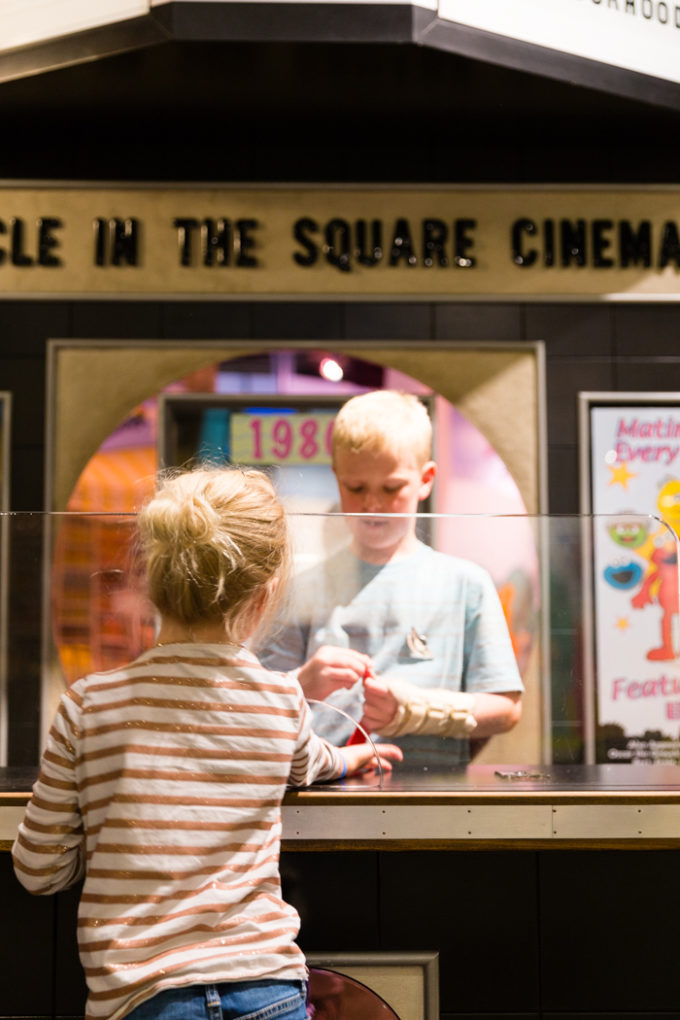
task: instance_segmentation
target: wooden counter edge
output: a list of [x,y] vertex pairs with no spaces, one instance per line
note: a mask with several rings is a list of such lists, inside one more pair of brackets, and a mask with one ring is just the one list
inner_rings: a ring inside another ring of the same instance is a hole
[[[283,806],[321,807],[326,806],[340,807],[357,806],[365,807],[426,806],[500,805],[526,804],[543,805],[581,804],[585,805],[614,803],[627,804],[680,804],[680,787],[676,790],[658,790],[584,791],[562,790],[543,791],[509,790],[503,793],[478,791],[430,791],[417,793],[382,791],[327,791],[315,789],[293,790],[287,791],[283,800]],[[15,807],[27,804],[31,795],[30,791],[0,793],[0,807]]]
[[676,790],[614,791],[526,791],[510,790],[504,793],[476,791],[433,791],[413,793],[382,791],[328,792],[311,789],[288,791],[282,801],[285,806],[319,807],[324,806],[390,806],[444,806],[533,804],[537,805],[630,803],[635,804],[680,804],[680,787]]
[[[547,840],[523,839],[407,840],[327,840],[282,840],[281,852],[355,852],[380,851],[385,852],[430,851],[463,851],[486,852],[511,851],[551,851],[568,850],[593,851],[622,850],[641,851],[668,850],[677,851],[680,847],[680,837],[676,839],[591,839],[567,840],[553,839]],[[13,840],[0,840],[0,853],[12,851]]]
[[510,851],[544,851],[575,850],[586,851],[629,850],[633,851],[670,850],[677,851],[680,847],[680,839],[660,838],[641,839],[621,837],[617,839],[558,839],[509,839],[505,838],[433,840],[327,840],[283,840],[281,846],[282,852],[340,852],[381,851],[385,852],[444,851],[451,852],[462,851],[487,852]]

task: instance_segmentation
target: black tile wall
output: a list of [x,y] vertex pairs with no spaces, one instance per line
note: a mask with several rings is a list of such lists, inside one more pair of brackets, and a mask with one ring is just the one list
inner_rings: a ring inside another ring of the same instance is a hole
[[72,337],[88,339],[152,339],[160,336],[160,305],[153,301],[113,301],[79,301],[74,303],[72,319]]
[[440,1013],[439,1020],[538,1020],[544,1014],[536,1013],[500,1012],[495,1011],[492,1013],[488,1012],[462,1013]]
[[612,309],[616,358],[636,357],[645,359],[668,355],[680,355],[680,306],[676,304],[625,304],[615,305]]
[[677,992],[668,976],[675,972],[677,924],[672,907],[680,895],[680,873],[677,853],[672,851],[599,853],[595,851],[554,851],[540,855],[539,868],[541,893],[540,910],[542,966],[541,980],[543,1008],[547,1011],[577,1014],[609,1013],[618,1017],[638,1013],[652,1017],[655,1011],[673,1012],[677,1007]]
[[375,951],[381,948],[380,939],[378,871],[378,854],[371,852],[330,852],[316,853],[288,851],[281,854],[281,878],[284,898],[296,908],[301,917],[300,945],[305,952]]
[[161,306],[161,337],[168,339],[188,339],[192,340],[246,338],[252,335],[252,307],[248,302],[196,301],[164,302]]
[[464,341],[515,341],[522,338],[522,308],[521,304],[497,303],[462,303],[438,303],[433,306],[434,336],[439,339],[447,339]]
[[10,853],[0,853],[0,902],[2,906],[2,951],[0,955],[0,1011],[6,1015],[21,1016],[52,1016],[52,982],[54,955],[54,901],[52,897],[33,897],[22,888],[14,876]]
[[611,360],[599,359],[560,359],[551,359],[547,366],[547,378],[546,393],[549,446],[572,446],[577,436],[578,406],[578,394],[582,391],[611,391],[614,387],[614,367]]
[[45,357],[43,353],[28,357],[15,357],[3,356],[0,369],[0,389],[8,391],[12,394],[11,427],[13,441],[21,448],[41,446],[44,439],[45,417]]
[[391,303],[373,302],[347,304],[345,308],[345,334],[348,339],[407,340],[429,339],[432,334],[431,306],[427,303],[407,302]]
[[496,852],[474,853],[464,852],[386,853],[380,855],[381,943],[382,950],[439,951],[440,1007],[443,1013],[487,1011],[531,1013],[539,1011],[539,943],[535,854],[527,852],[510,855]]
[[308,340],[340,339],[344,333],[344,310],[342,304],[330,302],[264,302],[253,305],[253,334],[257,339]]
[[43,507],[43,482],[44,464],[46,339],[69,334],[71,326],[70,306],[66,303],[31,301],[0,301],[0,389],[12,394],[10,475],[10,508],[14,510],[35,510]]
[[8,761],[15,767],[32,767],[39,759],[39,727],[40,723],[38,709],[41,697],[40,677],[37,673],[22,677],[23,691],[19,690],[18,684],[11,685],[8,700],[8,712],[12,719],[12,726],[8,741]]
[[71,335],[71,306],[69,302],[61,301],[0,301],[0,346],[3,356],[44,358],[46,338],[59,338]]
[[[306,952],[431,951],[439,952],[441,1018],[514,1020],[593,1020],[597,1018],[678,1020],[675,956],[676,943],[673,905],[680,893],[676,851],[550,851],[283,852],[281,862],[284,895],[298,908],[302,919],[301,946]],[[0,894],[3,906],[3,952],[0,957],[0,1017],[44,1018],[81,1018],[86,995],[75,943],[78,888],[52,897],[32,897],[15,881],[9,853],[0,854]]]
[[17,511],[30,512],[42,509],[45,505],[44,492],[44,463],[45,455],[43,443],[26,446],[20,442],[12,443],[12,451],[10,469],[11,474],[10,493],[10,506],[12,510]]
[[42,522],[39,517],[21,518],[10,517],[8,521],[8,591],[7,660],[9,665],[7,688],[8,712],[11,724],[8,728],[8,762],[14,765],[36,766],[38,759],[40,688],[40,657],[35,654],[41,643],[40,617],[41,613],[41,593],[43,588],[42,537]]
[[618,359],[615,365],[617,390],[623,392],[665,392],[676,393],[680,392],[680,357],[659,356],[661,357]]
[[605,304],[557,304],[527,304],[525,311],[525,328],[524,335],[526,339],[544,341],[547,358],[577,359],[592,358],[611,358],[613,354],[612,319],[613,315],[611,307]]
[[55,953],[54,1009],[57,1016],[70,1015],[83,1016],[87,989],[78,954],[76,936],[77,911],[81,887],[77,886],[55,896],[55,926],[56,930]]
[[579,479],[579,450],[576,444],[550,444],[547,453],[549,467],[548,474],[548,509],[551,514],[573,514],[579,512],[579,500],[580,496]]

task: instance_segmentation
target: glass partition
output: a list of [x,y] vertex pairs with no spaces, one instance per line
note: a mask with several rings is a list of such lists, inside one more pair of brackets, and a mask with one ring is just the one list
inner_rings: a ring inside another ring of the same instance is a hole
[[[362,659],[363,674],[325,693],[312,683],[306,688],[318,731],[337,744],[369,735],[401,745],[405,759],[389,777],[369,776],[341,787],[419,782],[421,788],[441,789],[463,783],[503,789],[546,781],[620,787],[676,783],[680,756],[680,678],[678,620],[677,537],[658,517],[627,514],[612,516],[345,515],[335,514],[290,514],[295,567],[288,596],[270,630],[255,642],[255,650],[268,669],[298,670],[328,648],[329,662]],[[9,746],[9,766],[22,761],[19,749],[35,745],[35,763],[53,712],[65,687],[84,674],[120,667],[154,644],[158,618],[144,591],[144,572],[134,547],[135,514],[2,514],[1,574],[5,595]],[[399,529],[414,536],[406,554],[383,564],[381,551]],[[309,667],[300,676],[309,683]]]

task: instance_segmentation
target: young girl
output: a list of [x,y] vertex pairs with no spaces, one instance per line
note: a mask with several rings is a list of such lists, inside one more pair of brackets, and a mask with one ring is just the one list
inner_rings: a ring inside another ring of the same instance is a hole
[[[232,1020],[299,1020],[306,1017],[306,966],[295,940],[300,924],[296,911],[282,900],[278,866],[281,828],[280,805],[286,787],[339,778],[376,763],[369,743],[337,750],[312,734],[308,707],[295,679],[266,671],[243,645],[275,607],[287,575],[289,555],[285,515],[265,474],[251,470],[199,469],[168,478],[139,515],[139,535],[146,558],[149,594],[162,619],[157,645],[123,668],[79,679],[63,696],[52,726],[39,777],[13,849],[16,875],[31,893],[53,893],[84,878],[78,921],[80,955],[88,985],[87,1020]],[[383,767],[401,756],[397,748],[379,747]]]

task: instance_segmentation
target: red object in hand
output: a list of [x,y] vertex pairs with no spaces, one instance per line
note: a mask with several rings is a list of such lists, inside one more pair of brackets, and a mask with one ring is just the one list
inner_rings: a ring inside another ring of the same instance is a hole
[[[347,742],[347,746],[365,743],[367,739],[361,728],[358,725],[355,730]],[[373,676],[372,669],[367,665],[362,678],[362,682],[368,678]]]

